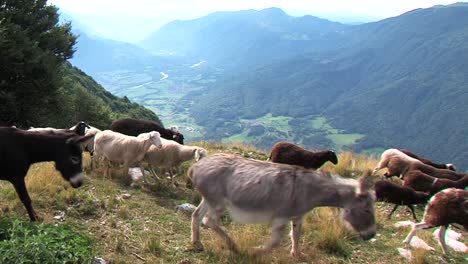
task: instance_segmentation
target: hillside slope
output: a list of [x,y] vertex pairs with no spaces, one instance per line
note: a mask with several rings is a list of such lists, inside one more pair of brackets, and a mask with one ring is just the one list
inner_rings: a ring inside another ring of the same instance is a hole
[[64,110],[59,113],[60,118],[56,120],[51,120],[51,124],[44,124],[49,126],[66,127],[74,123],[78,120],[82,120],[93,126],[103,129],[108,129],[112,121],[119,118],[126,117],[142,118],[152,120],[161,124],[161,122],[154,112],[136,103],[131,102],[127,97],[118,97],[105,90],[104,88],[79,69],[68,63],[62,66],[63,86],[61,89],[62,93]]

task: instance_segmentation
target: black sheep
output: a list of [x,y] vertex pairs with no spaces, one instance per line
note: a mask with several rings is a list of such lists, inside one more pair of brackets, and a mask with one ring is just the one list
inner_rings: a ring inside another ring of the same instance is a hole
[[132,136],[137,136],[142,133],[148,133],[146,132],[156,131],[160,133],[161,137],[170,140],[174,140],[180,144],[184,144],[184,138],[182,134],[176,131],[170,130],[172,129],[167,129],[163,127],[157,123],[153,121],[140,119],[126,118],[114,121],[111,125],[111,130],[127,135]]

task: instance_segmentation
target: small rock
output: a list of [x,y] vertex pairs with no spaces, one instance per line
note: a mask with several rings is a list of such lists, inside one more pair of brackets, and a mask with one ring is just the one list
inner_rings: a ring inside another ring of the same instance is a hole
[[[139,167],[135,167],[133,168],[129,168],[128,173],[129,176],[131,177],[132,181],[136,181],[142,177],[143,176]],[[145,175],[150,175],[150,172],[146,170],[145,171]]]
[[106,261],[103,259],[99,257],[95,257],[93,258],[91,263],[94,264],[106,264]]
[[126,199],[127,199],[131,198],[131,194],[125,193],[121,195],[121,198]]
[[61,222],[63,222],[64,221],[65,213],[64,211],[58,211],[53,218]]
[[400,255],[409,260],[413,259],[412,258],[412,254],[411,251],[406,249],[400,248],[397,249]]
[[421,239],[417,236],[414,236],[411,241],[410,244],[412,247],[420,248],[429,251],[435,251],[435,249],[434,248],[429,246],[425,241]]
[[189,203],[183,203],[185,204],[177,205],[175,208],[175,212],[192,213],[197,207]]

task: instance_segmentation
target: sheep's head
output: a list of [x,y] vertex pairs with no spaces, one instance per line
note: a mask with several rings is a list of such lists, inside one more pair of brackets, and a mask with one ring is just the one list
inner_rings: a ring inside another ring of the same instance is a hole
[[160,133],[156,131],[152,131],[147,134],[148,139],[152,142],[152,144],[159,148],[163,147],[162,146],[162,143],[160,135]]
[[180,144],[182,144],[183,146],[184,142],[184,138],[182,134],[178,132],[174,132],[173,130],[173,134],[172,139]]
[[446,168],[453,171],[456,171],[456,169],[454,165],[452,164],[446,164]]
[[335,152],[334,151],[330,151],[329,154],[329,161],[336,165],[338,162],[338,158]]

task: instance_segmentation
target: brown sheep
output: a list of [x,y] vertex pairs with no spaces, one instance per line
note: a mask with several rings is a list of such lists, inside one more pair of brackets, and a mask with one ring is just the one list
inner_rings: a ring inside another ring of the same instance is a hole
[[413,225],[412,229],[404,241],[406,245],[410,244],[412,238],[418,230],[431,228],[441,226],[438,239],[444,255],[446,255],[447,251],[445,241],[445,233],[450,224],[456,223],[462,225],[464,229],[468,229],[468,191],[452,188],[449,189],[446,189],[438,193],[432,197],[426,207],[422,222]]
[[298,165],[306,168],[313,169],[317,169],[321,167],[325,162],[329,161],[334,164],[338,164],[338,159],[334,151],[328,150],[322,150],[310,151],[302,148],[294,144],[287,142],[277,142],[272,148],[270,155],[269,160],[275,163],[280,163],[294,165]]
[[406,205],[411,211],[415,220],[418,221],[414,211],[413,204],[425,204],[429,200],[430,196],[429,194],[422,192],[416,191],[411,188],[399,185],[386,180],[382,180],[375,183],[375,189],[376,197],[377,201],[382,201],[390,203],[395,204],[395,206],[388,216],[390,220],[391,216],[400,205]]
[[451,188],[464,189],[468,184],[468,175],[459,180],[455,181],[449,179],[439,178],[433,177],[424,173],[419,170],[412,170],[405,175],[404,181],[404,185],[412,188],[417,191],[427,192],[432,195],[442,190],[447,188]]

